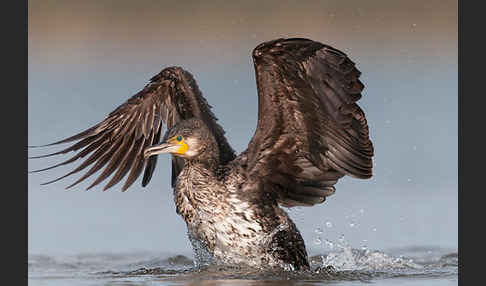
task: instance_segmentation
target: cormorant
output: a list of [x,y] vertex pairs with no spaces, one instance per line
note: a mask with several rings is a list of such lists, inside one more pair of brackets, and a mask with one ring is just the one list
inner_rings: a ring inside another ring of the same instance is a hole
[[[373,145],[369,138],[369,131],[364,112],[357,104],[364,86],[359,80],[360,72],[346,54],[328,45],[302,38],[282,38],[257,45],[252,54],[256,75],[258,94],[258,121],[256,130],[246,150],[237,156],[226,140],[224,132],[199,89],[192,75],[181,67],[167,67],[153,77],[145,87],[108,115],[103,121],[76,135],[45,146],[76,141],[72,146],[55,153],[34,158],[44,157],[76,151],[73,157],[57,165],[33,172],[41,171],[64,165],[88,156],[82,164],[64,176],[44,184],[51,183],[82,170],[94,163],[87,172],[67,188],[71,188],[100,169],[105,168],[88,189],[98,184],[114,173],[104,190],[113,186],[128,174],[122,192],[131,186],[145,168],[142,183],[144,187],[149,183],[157,163],[157,154],[172,153],[172,185],[177,212],[186,222],[189,236],[198,262],[240,264],[258,267],[274,266],[300,270],[310,269],[303,238],[293,222],[281,207],[310,206],[324,202],[326,198],[334,193],[336,181],[345,175],[363,179],[372,177]],[[163,124],[167,125],[167,131],[160,141]]]

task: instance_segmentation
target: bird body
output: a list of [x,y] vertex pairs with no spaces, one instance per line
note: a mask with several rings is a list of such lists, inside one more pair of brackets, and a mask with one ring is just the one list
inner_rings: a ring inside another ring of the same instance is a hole
[[[219,263],[230,264],[243,264],[255,267],[274,266],[292,269],[308,269],[308,264],[304,241],[294,224],[283,209],[278,206],[276,200],[270,193],[266,194],[255,188],[251,188],[246,175],[246,170],[242,168],[244,156],[239,156],[222,170],[211,171],[205,165],[198,163],[186,163],[178,178],[174,192],[174,199],[177,213],[186,221],[189,236],[199,264]],[[294,243],[296,247],[286,248],[287,243]],[[286,240],[282,241],[281,236],[286,236]]]
[[[281,207],[310,206],[324,202],[326,198],[334,193],[336,182],[345,175],[363,179],[371,177],[373,150],[365,114],[357,104],[364,86],[359,80],[360,73],[353,62],[342,52],[329,46],[307,39],[294,38],[272,40],[258,45],[252,52],[258,91],[258,121],[256,130],[245,151],[237,156],[225,138],[223,130],[190,73],[179,67],[167,67],[153,77],[145,87],[108,115],[103,121],[80,133],[49,145],[78,141],[61,151],[35,158],[57,155],[73,151],[78,152],[73,157],[54,166],[35,171],[43,171],[70,163],[78,159],[87,157],[82,164],[66,175],[44,184],[49,184],[93,165],[85,174],[67,188],[71,188],[99,170],[103,171],[88,189],[98,184],[113,174],[104,191],[127,177],[121,191],[127,190],[145,169],[142,181],[144,187],[150,182],[160,153],[172,154],[172,185],[177,212],[185,221],[198,264],[217,263],[244,264],[257,267],[270,266],[304,270],[310,269],[304,242],[296,226]],[[164,123],[168,130],[161,136]]]

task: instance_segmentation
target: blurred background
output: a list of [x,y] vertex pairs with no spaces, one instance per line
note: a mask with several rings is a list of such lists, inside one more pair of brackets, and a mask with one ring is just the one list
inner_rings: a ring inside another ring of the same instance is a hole
[[[29,145],[47,144],[72,135],[100,121],[120,104],[144,87],[151,77],[167,66],[179,65],[191,72],[226,132],[229,142],[238,153],[245,150],[257,124],[257,95],[251,51],[259,43],[281,37],[306,37],[332,46],[346,53],[358,65],[365,88],[359,104],[366,113],[375,150],[374,178],[361,180],[346,177],[337,182],[336,193],[323,204],[309,208],[297,208],[289,211],[303,235],[310,253],[328,251],[329,242],[344,240],[355,248],[383,249],[416,246],[430,246],[457,249],[458,238],[457,133],[457,45],[458,33],[457,1],[433,0],[388,1],[384,0],[352,1],[147,1],[109,0],[93,1],[31,1],[28,12],[28,103]],[[123,252],[141,250],[192,255],[183,220],[176,214],[170,186],[170,156],[161,156],[151,184],[143,189],[139,180],[125,193],[120,192],[122,183],[102,193],[102,184],[89,191],[84,191],[97,174],[68,192],[63,188],[78,179],[78,175],[44,187],[39,184],[67,173],[79,163],[28,176],[28,254],[71,254],[91,252]],[[67,159],[69,155],[29,161],[29,170],[39,169]],[[57,148],[31,149],[28,155],[33,156],[61,150]]]

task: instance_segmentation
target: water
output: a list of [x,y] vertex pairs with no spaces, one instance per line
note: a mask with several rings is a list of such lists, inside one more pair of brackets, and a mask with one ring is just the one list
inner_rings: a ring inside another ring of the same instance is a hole
[[310,256],[311,272],[274,271],[261,271],[233,266],[207,266],[197,269],[192,259],[183,255],[170,255],[166,253],[135,252],[129,253],[99,253],[65,256],[29,255],[28,267],[29,285],[68,286],[72,285],[107,286],[191,285],[352,285],[372,283],[376,285],[458,285],[458,256],[456,251],[437,247],[411,247],[392,249],[382,251],[363,248],[357,249],[345,244],[336,243],[334,250]]

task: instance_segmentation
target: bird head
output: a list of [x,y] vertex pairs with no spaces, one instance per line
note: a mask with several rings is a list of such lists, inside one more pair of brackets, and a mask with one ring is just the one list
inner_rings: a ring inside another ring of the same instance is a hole
[[169,153],[176,156],[191,160],[196,158],[200,159],[204,157],[204,155],[211,155],[211,157],[218,154],[218,148],[216,142],[209,129],[203,121],[197,118],[191,118],[180,122],[175,125],[166,132],[161,143],[149,147],[144,150],[144,156],[146,157],[164,153]]

